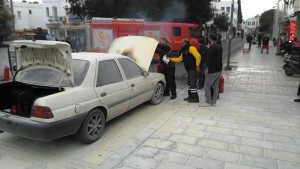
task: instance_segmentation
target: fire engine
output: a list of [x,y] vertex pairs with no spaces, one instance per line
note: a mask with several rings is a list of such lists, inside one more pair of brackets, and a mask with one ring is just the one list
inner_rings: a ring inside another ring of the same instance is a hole
[[[87,46],[87,51],[98,52],[107,52],[111,43],[114,39],[118,37],[134,35],[137,36],[146,36],[151,37],[158,40],[162,37],[166,37],[169,43],[172,48],[172,52],[176,52],[180,49],[181,45],[181,40],[185,38],[190,40],[191,45],[195,46],[197,48],[199,47],[199,43],[197,39],[200,36],[201,32],[197,24],[187,23],[181,23],[159,22],[148,22],[141,19],[112,18],[92,18],[91,22],[86,24]],[[157,55],[155,55],[153,59],[157,59]]]

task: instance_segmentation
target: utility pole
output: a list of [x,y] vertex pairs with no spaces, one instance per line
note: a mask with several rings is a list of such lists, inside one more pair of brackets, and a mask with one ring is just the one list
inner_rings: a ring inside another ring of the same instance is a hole
[[227,64],[224,69],[225,70],[232,70],[232,66],[231,68],[230,64],[231,48],[231,44],[232,38],[233,36],[230,37],[231,34],[232,36],[233,30],[232,32],[233,24],[233,18],[234,4],[234,0],[232,0],[231,11],[230,26],[229,36],[229,40],[228,51]]
[[[16,38],[15,24],[15,17],[14,20],[12,22],[12,30],[13,28],[12,37],[14,41]],[[11,14],[14,15],[13,5],[13,1],[11,0],[10,0],[10,4]]]

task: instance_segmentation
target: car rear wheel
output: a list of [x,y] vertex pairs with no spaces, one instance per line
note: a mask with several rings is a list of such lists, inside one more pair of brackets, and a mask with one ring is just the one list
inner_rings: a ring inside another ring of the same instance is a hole
[[292,76],[293,74],[292,70],[289,68],[288,67],[285,71],[285,74],[288,76]]
[[94,142],[98,140],[102,135],[104,130],[105,124],[105,118],[104,114],[101,110],[97,109],[93,109],[88,115],[84,121],[81,127],[77,133],[76,135],[79,140],[84,143],[89,144]]
[[158,83],[155,88],[154,91],[154,92],[151,99],[150,98],[150,103],[156,105],[161,103],[162,102],[164,89],[163,85],[160,83]]

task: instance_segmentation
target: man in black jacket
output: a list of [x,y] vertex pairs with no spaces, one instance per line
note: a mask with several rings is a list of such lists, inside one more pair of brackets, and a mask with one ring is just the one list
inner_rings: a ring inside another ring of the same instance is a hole
[[[207,59],[205,73],[206,77],[204,86],[205,92],[206,102],[203,104],[198,105],[201,107],[216,106],[217,99],[219,92],[219,79],[221,75],[223,66],[222,65],[222,46],[217,43],[217,35],[213,34],[209,36],[209,40],[211,45],[208,50],[208,54]],[[213,97],[211,97],[211,88],[212,86],[214,92]]]
[[204,38],[200,38],[199,40],[200,46],[199,52],[201,56],[200,70],[199,75],[197,88],[200,89],[202,89],[204,87],[205,77],[204,70],[205,70],[207,54],[208,52],[208,47],[206,45]]
[[183,100],[190,102],[188,103],[199,103],[199,97],[197,93],[197,72],[201,71],[200,70],[201,55],[199,54],[198,50],[194,46],[190,46],[189,40],[185,39],[183,39],[182,42],[182,46],[179,51],[178,53],[179,57],[177,58],[170,58],[170,61],[178,63],[179,62],[184,62],[184,66],[188,74],[188,97]]
[[47,40],[46,34],[44,33],[42,28],[40,27],[39,26],[36,30],[36,35],[34,36],[34,40]]
[[162,37],[157,47],[156,52],[159,56],[159,62],[161,66],[161,73],[164,74],[166,81],[166,85],[164,93],[164,96],[170,96],[170,92],[171,92],[171,96],[170,98],[171,100],[176,99],[177,95],[176,92],[175,73],[175,64],[172,62],[166,63],[163,61],[163,57],[166,55],[170,55],[171,50],[171,46],[168,43],[166,38],[164,37]]

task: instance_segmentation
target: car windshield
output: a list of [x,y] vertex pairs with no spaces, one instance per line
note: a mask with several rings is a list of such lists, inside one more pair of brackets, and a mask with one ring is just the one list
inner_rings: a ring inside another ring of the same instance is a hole
[[[58,87],[59,85],[63,87],[64,86],[71,86],[70,79],[65,74],[55,68],[43,67],[42,66],[37,68],[35,67],[26,69],[17,74],[17,80],[24,83],[34,84],[43,86],[47,86]],[[74,74],[74,86],[79,86],[83,81],[86,75],[88,70],[89,62],[84,60],[73,59],[72,62],[72,66]]]

